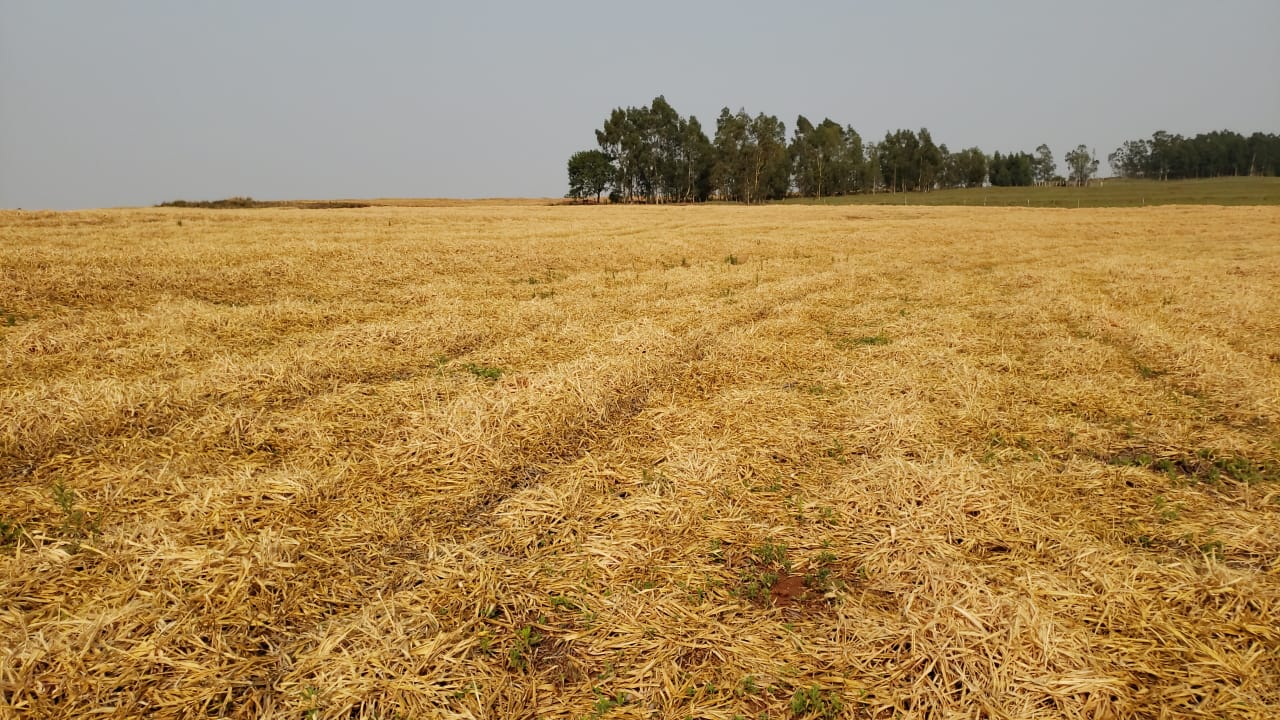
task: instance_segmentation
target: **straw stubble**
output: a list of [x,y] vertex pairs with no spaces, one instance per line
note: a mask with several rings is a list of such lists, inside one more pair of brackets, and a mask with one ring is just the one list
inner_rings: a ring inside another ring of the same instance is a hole
[[137,210],[0,214],[0,542],[0,713],[17,717],[758,717],[1269,717],[1280,704],[1280,524],[1280,251],[1275,208],[1178,208],[1072,211],[935,208],[459,206],[245,211]]

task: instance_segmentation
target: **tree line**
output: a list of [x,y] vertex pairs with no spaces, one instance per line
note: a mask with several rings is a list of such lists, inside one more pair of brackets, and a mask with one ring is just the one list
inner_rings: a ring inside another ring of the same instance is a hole
[[[927,128],[888,131],[880,142],[866,142],[852,126],[826,119],[816,124],[801,114],[788,138],[785,124],[774,115],[722,108],[710,138],[695,116],[683,117],[660,95],[647,106],[614,109],[595,134],[597,148],[576,153],[568,160],[569,198],[599,200],[607,194],[612,202],[702,202],[713,198],[754,204],[796,195],[817,198],[861,193],[926,191],[949,188],[1087,183],[1097,173],[1099,162],[1094,152],[1082,144],[1063,155],[1067,176],[1060,175],[1052,150],[1042,143],[1034,152],[985,153],[976,146],[953,151],[945,143],[937,144]],[[1271,157],[1280,162],[1280,147],[1256,166],[1269,174],[1278,174]],[[1149,147],[1126,144],[1127,152]],[[1117,153],[1109,157],[1115,169]],[[1140,162],[1149,163],[1149,151]]]
[[1107,158],[1116,176],[1162,180],[1257,175],[1273,176],[1280,175],[1280,135],[1256,132],[1247,137],[1235,132],[1224,130],[1198,134],[1191,138],[1162,131],[1154,132],[1151,138],[1126,141]]

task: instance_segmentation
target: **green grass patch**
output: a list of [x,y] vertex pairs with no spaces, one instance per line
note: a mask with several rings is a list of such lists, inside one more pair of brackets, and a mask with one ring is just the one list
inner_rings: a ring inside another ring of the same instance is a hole
[[891,341],[889,337],[883,334],[878,334],[854,337],[844,337],[838,338],[834,341],[834,345],[838,348],[843,349],[848,349],[860,347],[881,346],[887,345]]
[[1010,206],[1050,208],[1138,207],[1149,205],[1188,204],[1197,205],[1280,205],[1280,178],[1266,177],[1240,177],[1173,181],[1111,179],[1098,180],[1088,187],[994,187],[940,190],[929,192],[861,194],[818,199],[796,198],[781,201],[786,203],[846,205]]
[[1140,450],[1122,452],[1105,458],[1108,464],[1119,466],[1141,468],[1167,476],[1172,481],[1202,482],[1211,484],[1227,480],[1253,485],[1264,483],[1280,482],[1280,463],[1269,459],[1256,459],[1233,454],[1223,454],[1210,449],[1203,449],[1196,452],[1159,456]]
[[31,318],[16,311],[0,307],[0,327],[13,327],[22,322]]

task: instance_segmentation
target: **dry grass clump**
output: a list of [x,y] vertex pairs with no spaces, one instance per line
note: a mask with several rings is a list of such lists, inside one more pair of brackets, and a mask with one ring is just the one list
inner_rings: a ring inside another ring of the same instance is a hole
[[1276,208],[1096,210],[768,207],[511,207],[477,204],[454,207],[0,213],[0,717],[687,717],[1048,718],[1275,717],[1280,697],[1280,249]]

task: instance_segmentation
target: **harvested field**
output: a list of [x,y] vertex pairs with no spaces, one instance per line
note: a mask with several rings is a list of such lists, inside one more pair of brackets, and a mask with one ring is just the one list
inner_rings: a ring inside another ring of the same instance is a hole
[[546,717],[1161,718],[1276,717],[1280,690],[1280,207],[1072,210],[844,207],[457,207],[0,213],[0,717],[469,718]]

